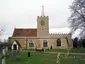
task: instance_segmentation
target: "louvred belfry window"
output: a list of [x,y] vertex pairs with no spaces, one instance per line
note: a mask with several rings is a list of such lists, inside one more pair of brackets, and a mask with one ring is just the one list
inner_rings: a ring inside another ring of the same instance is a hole
[[41,25],[45,25],[45,23],[42,19],[41,21]]

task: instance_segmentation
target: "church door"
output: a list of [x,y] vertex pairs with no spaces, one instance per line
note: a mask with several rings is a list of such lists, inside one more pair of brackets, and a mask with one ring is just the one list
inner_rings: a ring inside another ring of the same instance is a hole
[[17,50],[17,45],[15,43],[13,46],[14,50]]

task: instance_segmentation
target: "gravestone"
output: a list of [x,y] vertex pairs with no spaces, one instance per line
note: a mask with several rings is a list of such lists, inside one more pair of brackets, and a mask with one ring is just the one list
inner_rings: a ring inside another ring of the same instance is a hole
[[60,53],[58,53],[57,56],[56,64],[60,64]]
[[16,55],[16,60],[20,60],[20,55]]
[[20,53],[21,52],[17,51],[16,58],[16,60],[20,60]]
[[65,58],[67,58],[68,57],[70,52],[70,48],[68,48],[67,51],[66,55],[65,53]]
[[28,57],[30,57],[30,52],[28,52]]
[[36,52],[34,52],[34,57],[36,54]]

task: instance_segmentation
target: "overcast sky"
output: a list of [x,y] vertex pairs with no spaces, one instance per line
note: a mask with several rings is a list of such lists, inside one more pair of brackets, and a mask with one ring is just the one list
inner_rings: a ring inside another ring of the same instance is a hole
[[[47,16],[49,16],[49,27],[53,29],[54,27],[54,29],[57,28],[58,30],[58,27],[60,31],[62,32],[62,30],[60,30],[60,28],[63,28],[63,30],[67,32],[69,31],[68,27],[69,25],[67,21],[67,20],[70,15],[70,11],[69,7],[72,3],[73,0],[0,0],[0,24],[6,25],[6,30],[4,34],[4,36],[12,35],[13,29],[14,27],[19,28],[23,28],[21,27],[26,28],[24,27],[29,28],[33,28],[35,27],[36,29],[37,25],[37,20],[36,22],[37,16],[40,16],[42,11],[42,4],[44,7],[44,12],[46,13],[43,13]],[[51,30],[49,30],[53,32],[55,31]]]

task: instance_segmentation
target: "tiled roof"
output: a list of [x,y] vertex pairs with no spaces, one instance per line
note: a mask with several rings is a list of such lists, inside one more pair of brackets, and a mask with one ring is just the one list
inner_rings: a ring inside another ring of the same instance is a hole
[[18,28],[14,29],[13,37],[33,37],[37,36],[37,29],[25,29],[21,28]]

